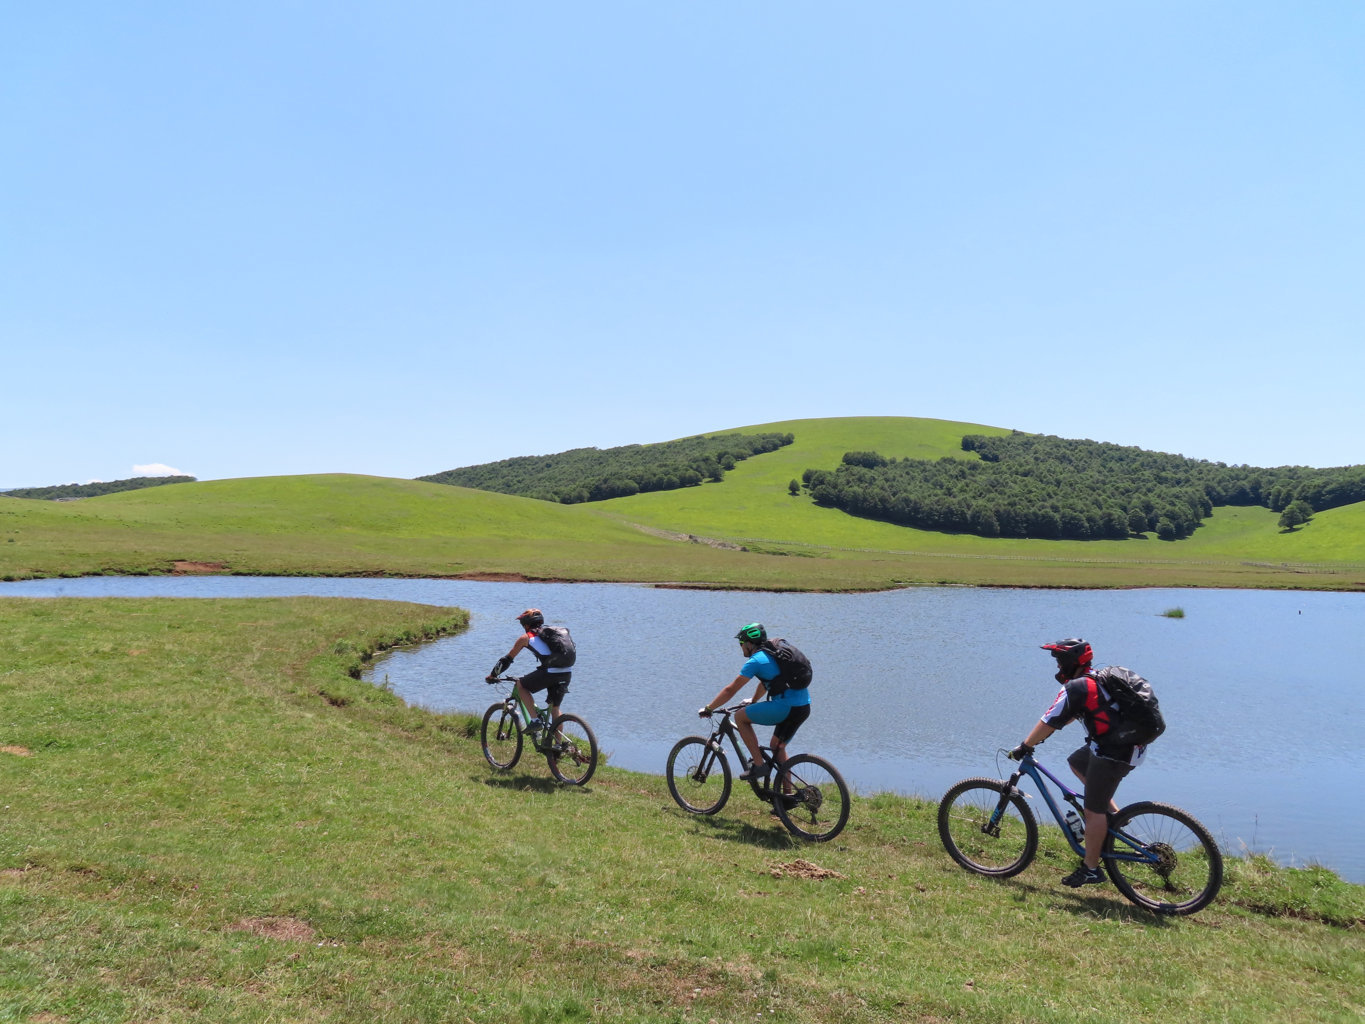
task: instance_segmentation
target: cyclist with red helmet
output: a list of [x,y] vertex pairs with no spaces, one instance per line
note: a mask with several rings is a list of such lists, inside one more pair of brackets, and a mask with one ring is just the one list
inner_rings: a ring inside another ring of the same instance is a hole
[[751,766],[738,776],[743,781],[763,775],[768,766],[755,730],[754,725],[774,725],[771,746],[775,760],[779,765],[786,760],[786,746],[810,714],[809,670],[802,685],[787,686],[773,683],[783,674],[775,649],[761,623],[749,623],[736,634],[746,659],[738,676],[707,705],[699,710],[700,717],[710,717],[714,709],[724,705],[753,678],[757,678],[758,684],[748,706],[736,712],[733,720],[753,759]]
[[1103,842],[1108,829],[1107,815],[1119,810],[1113,798],[1120,782],[1144,758],[1146,745],[1114,743],[1108,736],[1116,717],[1116,705],[1111,696],[1097,680],[1092,670],[1093,654],[1090,644],[1076,637],[1042,645],[1042,649],[1050,651],[1058,668],[1055,678],[1063,685],[1055,700],[1022,743],[1009,752],[1012,759],[1019,760],[1056,731],[1077,718],[1083,719],[1088,741],[1068,757],[1069,767],[1084,784],[1085,829],[1084,860],[1079,868],[1061,880],[1072,888],[1104,882],[1105,876],[1099,866]]
[[525,632],[515,642],[508,654],[499,660],[486,678],[487,682],[493,682],[510,667],[519,652],[529,649],[539,662],[536,669],[518,679],[516,689],[517,698],[533,717],[530,728],[533,733],[542,726],[534,717],[537,705],[533,695],[545,689],[552,720],[559,712],[561,703],[568,691],[572,673],[572,668],[550,666],[548,662],[554,652],[538,633],[545,623],[541,609],[529,608],[516,617]]

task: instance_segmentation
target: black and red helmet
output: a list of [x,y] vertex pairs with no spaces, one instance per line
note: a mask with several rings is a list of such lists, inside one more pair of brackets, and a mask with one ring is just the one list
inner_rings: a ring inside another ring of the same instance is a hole
[[531,608],[524,611],[516,617],[525,630],[530,631],[541,627],[545,622],[542,612],[538,609]]
[[1089,669],[1093,660],[1093,652],[1089,643],[1079,638],[1070,638],[1042,645],[1041,649],[1049,650],[1055,659],[1061,672],[1069,678],[1074,677],[1080,670]]

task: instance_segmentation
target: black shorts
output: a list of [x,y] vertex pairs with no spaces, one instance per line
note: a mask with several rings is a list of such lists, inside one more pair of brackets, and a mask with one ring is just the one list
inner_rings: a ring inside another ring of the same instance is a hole
[[811,710],[811,704],[792,706],[785,718],[774,726],[773,739],[785,745],[791,741],[802,724],[809,718]]
[[1132,764],[1093,754],[1086,745],[1073,752],[1068,758],[1068,763],[1085,781],[1084,802],[1085,810],[1097,813],[1106,813],[1120,782],[1133,768]]
[[528,693],[535,694],[543,690],[547,690],[547,703],[552,707],[559,707],[568,691],[572,672],[550,672],[541,666],[530,673],[521,677],[520,683]]

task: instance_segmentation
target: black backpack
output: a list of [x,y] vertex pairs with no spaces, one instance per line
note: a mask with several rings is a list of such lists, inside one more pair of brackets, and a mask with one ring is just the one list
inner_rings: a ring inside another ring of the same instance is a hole
[[576,646],[567,627],[543,626],[537,630],[537,635],[550,650],[550,655],[541,659],[543,667],[554,668],[568,668],[573,666],[576,660]]
[[1147,680],[1122,666],[1109,666],[1094,673],[1094,678],[1110,695],[1118,706],[1118,716],[1103,739],[1117,745],[1145,745],[1160,737],[1166,727],[1159,703]]
[[789,689],[804,689],[809,686],[813,676],[813,672],[810,662],[800,650],[783,639],[779,638],[764,643],[763,647],[777,662],[779,673],[774,679],[765,682],[765,690],[769,696],[777,696]]

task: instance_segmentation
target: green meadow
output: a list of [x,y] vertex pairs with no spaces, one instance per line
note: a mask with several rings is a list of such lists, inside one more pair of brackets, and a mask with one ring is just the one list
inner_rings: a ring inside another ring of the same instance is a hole
[[1365,1012],[1365,890],[1320,869],[1283,870],[1256,859],[1232,859],[1220,899],[1193,918],[1162,919],[1129,906],[1108,885],[1075,892],[1057,884],[1073,858],[1052,838],[1026,873],[1001,883],[964,873],[941,851],[931,803],[880,794],[856,795],[849,828],[832,844],[801,845],[744,792],[712,820],[688,817],[671,802],[662,778],[603,767],[583,790],[558,787],[532,757],[504,776],[483,763],[472,718],[426,713],[355,677],[373,651],[463,628],[462,611],[400,603],[297,598],[233,600],[10,599],[0,603],[0,634],[7,640],[0,692],[0,1020],[42,1022],[330,1022],[809,1022],[1057,1022],[1358,1021]]
[[741,462],[719,483],[572,506],[415,481],[345,475],[254,478],[179,484],[61,503],[0,498],[0,578],[107,573],[164,573],[187,567],[245,574],[312,574],[434,576],[512,575],[538,579],[629,581],[725,587],[845,591],[923,584],[1046,586],[1216,586],[1339,589],[1365,589],[1365,503],[1322,512],[1300,530],[1280,531],[1275,513],[1263,508],[1222,508],[1187,540],[1057,541],[1004,539],[929,532],[854,517],[790,494],[787,486],[808,468],[832,468],[848,450],[876,450],[889,457],[968,458],[959,448],[963,433],[1002,433],[1001,428],[926,419],[860,417],[779,422],[735,429],[794,433],[794,444]]

